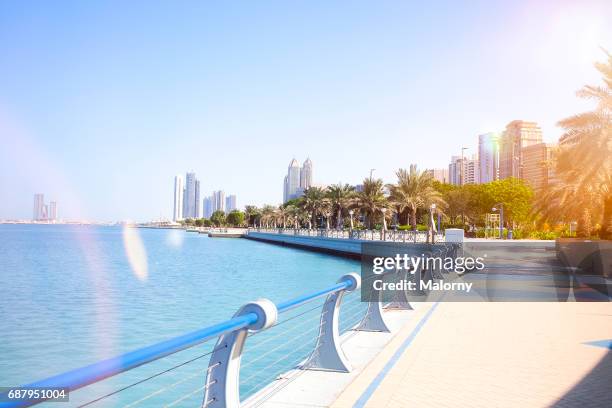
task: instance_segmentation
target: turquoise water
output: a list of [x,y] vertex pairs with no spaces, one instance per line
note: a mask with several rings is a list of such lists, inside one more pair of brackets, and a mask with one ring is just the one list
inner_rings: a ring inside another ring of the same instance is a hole
[[[131,266],[126,253],[122,227],[108,227],[34,225],[0,225],[0,313],[3,323],[0,333],[0,386],[16,386],[75,368],[216,323],[229,318],[245,302],[264,296],[277,302],[332,285],[343,274],[359,270],[359,263],[353,260],[242,239],[212,239],[200,234],[168,230],[138,229],[130,242],[140,239],[146,252],[135,268]],[[241,372],[241,393],[243,398],[253,393],[308,355],[318,331],[319,301],[282,316],[285,323],[248,339]],[[140,402],[138,406],[159,406],[186,397],[175,406],[189,406],[200,403],[208,359],[206,356],[100,401],[92,406],[110,406],[123,405],[154,394]],[[210,342],[72,393],[70,406],[76,406],[206,353],[215,343]],[[341,324],[346,328],[359,318],[362,306],[352,294],[346,301]],[[142,271],[143,259],[146,263],[146,276]]]

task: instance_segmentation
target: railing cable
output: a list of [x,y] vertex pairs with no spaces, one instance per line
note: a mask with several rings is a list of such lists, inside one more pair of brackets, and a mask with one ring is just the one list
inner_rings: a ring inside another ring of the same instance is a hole
[[157,377],[172,371],[176,369],[186,365],[192,362],[200,359],[210,355],[217,350],[213,348],[213,350],[197,356],[172,367],[155,374],[143,379],[121,388],[101,396],[83,404],[77,407],[80,408],[88,406],[114,395],[150,380]]

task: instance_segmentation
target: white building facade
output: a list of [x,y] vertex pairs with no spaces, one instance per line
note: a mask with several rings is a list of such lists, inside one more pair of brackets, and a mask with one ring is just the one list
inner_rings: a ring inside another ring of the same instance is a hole
[[295,158],[290,162],[287,173],[284,179],[283,186],[283,202],[285,202],[300,197],[306,189],[310,188],[313,184],[313,165],[311,160],[308,157],[301,168]]
[[183,208],[184,184],[182,175],[177,175],[174,179],[174,199],[173,204],[174,202],[173,213],[173,221],[176,222],[183,220]]
[[225,212],[228,213],[237,209],[237,202],[236,195],[231,195],[227,196],[225,202]]

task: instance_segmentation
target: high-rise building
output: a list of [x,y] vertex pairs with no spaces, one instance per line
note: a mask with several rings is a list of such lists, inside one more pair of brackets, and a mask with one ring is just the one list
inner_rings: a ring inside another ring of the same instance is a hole
[[527,146],[522,148],[522,161],[523,165],[522,172],[522,177],[536,192],[547,186],[553,179],[552,169],[550,165],[554,146],[546,143],[538,143],[538,144]]
[[232,211],[237,209],[236,199],[236,195],[230,195],[226,197],[225,204],[225,211],[226,213],[230,213]]
[[471,157],[452,156],[449,166],[449,173],[448,177],[449,183],[454,185],[475,184],[479,183],[478,162],[475,154]]
[[303,194],[304,190],[312,186],[312,175],[313,169],[311,160],[307,159],[304,163],[304,168],[300,167],[295,157],[290,163],[288,169],[287,174],[284,179],[283,187],[283,201],[285,202],[299,197]]
[[202,213],[201,209],[200,190],[200,181],[196,179],[195,184],[195,207],[194,218],[200,218]]
[[479,135],[479,148],[478,152],[479,164],[479,183],[488,183],[499,179],[499,146],[500,138],[499,134],[491,132],[485,134]]
[[57,206],[57,202],[55,201],[50,201],[49,206],[49,220],[53,221],[57,221],[58,219]]
[[224,191],[220,190],[218,191],[214,191],[212,196],[213,212],[217,211],[221,211],[225,212],[225,195]]
[[448,169],[449,176],[449,183],[455,185],[461,185],[462,182],[461,173],[462,164],[461,163],[462,159],[461,156],[451,156],[451,162],[449,165],[449,171]]
[[35,221],[44,219],[43,214],[44,208],[43,210],[44,204],[44,194],[40,193],[34,195],[33,219]]
[[183,177],[180,175],[176,175],[174,181],[174,200],[173,221],[177,222],[183,219],[183,211],[184,203],[183,205],[184,188]]
[[302,167],[300,173],[300,187],[302,192],[312,186],[313,174],[312,175],[313,169],[312,161],[308,157]]
[[522,149],[535,144],[542,143],[542,132],[540,127],[534,122],[530,122],[519,120],[515,120],[508,124],[500,140],[499,159],[499,178],[503,179],[511,177],[522,178],[522,170],[523,166],[522,153]]
[[463,184],[479,184],[479,164],[476,155],[474,155],[470,158],[464,158],[464,173]]
[[203,217],[208,218],[212,217],[213,209],[213,196],[210,196],[203,199]]
[[425,171],[430,174],[434,180],[436,180],[441,183],[450,183],[449,176],[449,170],[448,168],[446,169],[429,169]]
[[288,200],[288,176],[286,176],[284,177],[283,186],[283,202],[289,201]]
[[196,199],[196,175],[192,172],[188,172],[186,175],[184,191],[183,202],[183,218],[196,218],[196,210],[197,206]]

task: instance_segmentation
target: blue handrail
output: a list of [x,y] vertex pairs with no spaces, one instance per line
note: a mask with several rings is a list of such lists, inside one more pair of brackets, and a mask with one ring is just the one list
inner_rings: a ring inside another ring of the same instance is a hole
[[[22,388],[65,388],[72,391],[159,359],[228,333],[245,328],[256,323],[258,319],[257,313],[248,313],[217,324],[115,357],[23,386]],[[352,283],[348,279],[325,289],[277,304],[278,314],[305,304],[320,297],[349,288]],[[26,407],[42,402],[41,400],[21,400],[9,402],[0,402],[0,408]]]
[[290,300],[277,304],[277,309],[279,313],[281,313],[302,305],[320,297],[342,290],[349,288],[351,285],[350,281],[346,280],[339,283],[326,289],[315,292],[311,294],[300,296]]

